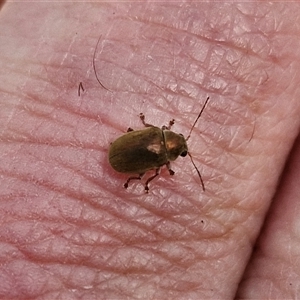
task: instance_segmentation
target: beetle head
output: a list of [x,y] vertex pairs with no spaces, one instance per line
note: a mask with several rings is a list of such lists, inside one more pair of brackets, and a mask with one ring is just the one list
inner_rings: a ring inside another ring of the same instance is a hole
[[164,130],[164,139],[165,145],[167,152],[168,160],[172,161],[176,160],[179,155],[182,156],[186,156],[188,151],[188,149],[186,141],[183,135],[181,134],[177,134],[169,130]]

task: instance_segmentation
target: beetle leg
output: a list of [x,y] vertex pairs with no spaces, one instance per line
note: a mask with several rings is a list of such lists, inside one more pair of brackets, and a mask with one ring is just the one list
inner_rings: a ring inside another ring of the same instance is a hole
[[141,179],[144,174],[144,173],[140,174],[138,175],[140,176],[132,176],[128,178],[124,185],[124,189],[125,187],[127,190],[129,182],[132,180],[141,180]]
[[154,125],[146,123],[145,121],[145,117],[143,113],[139,113],[141,114],[139,115],[141,120],[145,127],[154,127]]
[[150,181],[151,181],[156,177],[158,176],[160,172],[160,168],[157,168],[155,171],[155,175],[152,176],[148,178],[146,182],[145,183],[145,192],[148,193],[149,189],[148,185]]
[[171,168],[170,162],[168,162],[167,161],[166,166],[168,170],[170,175],[174,175],[175,173]]
[[133,129],[129,127],[127,130],[127,132],[135,131]]
[[165,129],[170,130],[173,125],[174,125],[175,121],[174,119],[173,119],[169,121],[169,125],[167,126],[164,125],[162,128],[162,130],[167,130]]

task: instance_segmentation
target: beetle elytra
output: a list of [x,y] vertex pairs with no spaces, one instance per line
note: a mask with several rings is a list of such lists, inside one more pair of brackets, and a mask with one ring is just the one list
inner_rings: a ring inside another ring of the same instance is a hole
[[109,163],[115,170],[121,173],[137,174],[137,176],[130,176],[124,185],[126,189],[131,180],[140,180],[147,171],[155,170],[155,174],[147,179],[145,183],[145,192],[147,193],[149,189],[148,185],[153,179],[159,175],[161,167],[166,165],[170,175],[174,175],[174,171],[171,169],[170,162],[176,160],[180,156],[184,157],[188,155],[199,176],[203,191],[205,191],[204,184],[201,175],[194,162],[191,155],[188,150],[187,141],[190,137],[192,131],[208,103],[209,97],[207,98],[194,123],[191,128],[189,134],[186,139],[182,134],[178,134],[172,131],[171,128],[174,123],[174,119],[170,121],[168,126],[164,126],[160,128],[145,122],[145,117],[141,112],[140,118],[145,127],[144,129],[135,131],[130,128],[129,127],[128,132],[116,139],[111,145],[109,151]]

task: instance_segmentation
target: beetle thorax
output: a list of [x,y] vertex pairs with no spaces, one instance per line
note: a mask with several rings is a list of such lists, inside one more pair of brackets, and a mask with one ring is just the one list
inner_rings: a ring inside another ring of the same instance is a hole
[[168,160],[173,161],[177,159],[177,157],[183,153],[188,151],[188,149],[185,138],[181,134],[177,134],[169,130],[163,130],[164,141],[167,153]]

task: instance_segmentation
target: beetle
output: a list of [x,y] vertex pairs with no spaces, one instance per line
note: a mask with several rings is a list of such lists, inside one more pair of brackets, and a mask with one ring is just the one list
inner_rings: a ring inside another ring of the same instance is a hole
[[118,138],[110,145],[109,154],[109,162],[113,169],[121,173],[138,174],[137,176],[132,176],[128,178],[124,185],[125,188],[127,188],[131,180],[141,180],[146,171],[155,170],[155,174],[147,179],[145,183],[145,192],[148,193],[149,189],[148,185],[153,179],[159,175],[161,167],[165,165],[168,170],[170,175],[174,175],[175,172],[171,169],[170,162],[176,160],[180,156],[184,157],[188,155],[199,176],[203,191],[205,191],[204,184],[201,175],[194,162],[191,155],[188,150],[187,141],[190,137],[192,131],[208,103],[209,97],[207,98],[190,130],[189,134],[186,139],[182,134],[178,134],[172,131],[171,128],[174,123],[174,119],[170,121],[168,126],[164,126],[160,128],[145,122],[145,116],[141,113],[139,117],[146,128],[135,131],[129,127],[128,132]]

